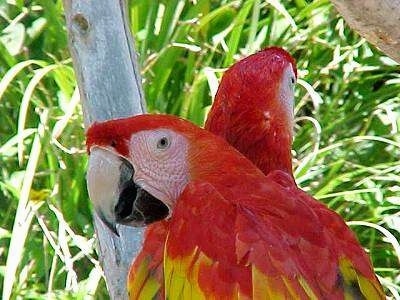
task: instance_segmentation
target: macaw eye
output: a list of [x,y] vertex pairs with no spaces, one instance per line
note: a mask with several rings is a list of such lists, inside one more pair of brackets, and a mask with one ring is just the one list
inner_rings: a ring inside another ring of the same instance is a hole
[[114,140],[112,140],[110,144],[111,147],[115,148],[117,146],[117,142]]
[[291,77],[290,80],[292,84],[295,84],[295,78],[293,77]]
[[170,142],[167,137],[164,137],[160,138],[157,142],[157,148],[160,149],[167,149],[169,147],[170,143]]

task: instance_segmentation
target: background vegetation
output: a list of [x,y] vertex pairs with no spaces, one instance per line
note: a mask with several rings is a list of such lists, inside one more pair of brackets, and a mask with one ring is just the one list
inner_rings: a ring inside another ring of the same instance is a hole
[[[296,91],[296,138],[294,144],[295,174],[299,185],[338,212],[348,221],[369,253],[388,294],[399,297],[400,219],[400,81],[399,66],[367,43],[351,30],[337,14],[328,0],[307,1],[303,0],[283,1],[166,0],[158,1],[136,0],[129,3],[131,23],[140,57],[146,97],[149,111],[177,114],[202,124],[223,69],[238,59],[269,45],[282,45],[292,53],[298,61],[299,79]],[[81,298],[88,295],[104,299],[107,294],[96,254],[90,207],[85,186],[86,159],[82,115],[72,66],[69,55],[61,0],[2,0],[0,5],[0,289],[13,285],[12,298]]]

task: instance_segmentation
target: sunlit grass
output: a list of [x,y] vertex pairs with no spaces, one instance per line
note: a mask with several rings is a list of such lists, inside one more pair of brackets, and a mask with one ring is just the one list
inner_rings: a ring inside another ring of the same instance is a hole
[[[259,1],[194,1],[172,0],[164,2],[142,0],[129,2],[132,29],[134,33],[144,81],[144,88],[149,111],[177,114],[202,125],[223,70],[237,60],[269,45],[281,45],[290,51],[298,60],[299,78],[296,93],[296,137],[294,144],[295,174],[299,185],[338,212],[347,220],[372,258],[377,272],[390,295],[398,295],[400,290],[399,259],[400,219],[400,83],[399,66],[376,50],[348,28],[326,0],[312,1]],[[95,250],[95,241],[85,183],[86,155],[84,149],[83,121],[72,66],[66,46],[66,36],[61,1],[38,1],[0,4],[0,114],[0,218],[0,285],[4,293],[12,292],[13,297],[41,298],[45,295],[76,298],[89,295],[104,299],[106,291]]]

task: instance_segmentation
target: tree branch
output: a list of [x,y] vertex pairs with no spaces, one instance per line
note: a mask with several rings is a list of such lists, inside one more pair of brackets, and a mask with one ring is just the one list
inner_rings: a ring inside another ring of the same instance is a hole
[[[130,116],[143,113],[145,109],[140,75],[138,71],[136,53],[134,49],[132,36],[129,28],[125,1],[93,0],[63,0],[69,39],[69,46],[77,79],[83,107],[86,128],[95,121],[99,121]],[[119,226],[120,237],[114,236],[95,214],[94,221],[99,244],[99,254],[105,275],[108,288],[112,299],[127,299],[126,282],[127,272],[133,257],[137,254],[141,246],[142,238],[142,230],[124,226]]]
[[333,4],[349,25],[353,29],[377,47],[387,55],[396,61],[400,63],[400,0],[331,0]]

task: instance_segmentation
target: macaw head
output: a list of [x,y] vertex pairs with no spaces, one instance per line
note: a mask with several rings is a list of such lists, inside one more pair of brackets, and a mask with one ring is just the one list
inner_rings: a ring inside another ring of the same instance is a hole
[[227,101],[232,107],[235,106],[237,110],[242,109],[257,109],[269,112],[282,114],[288,122],[292,121],[293,117],[294,91],[297,75],[296,63],[293,57],[287,52],[281,48],[277,47],[270,47],[243,59],[232,66],[226,71],[222,78],[216,97],[216,101]]
[[[87,133],[87,148],[90,155],[87,176],[89,195],[99,216],[108,227],[117,234],[115,223],[133,226],[142,226],[166,218],[171,214],[176,201],[188,183],[204,176],[213,177],[212,172],[217,172],[225,168],[223,164],[239,164],[228,159],[221,160],[215,159],[216,153],[220,154],[225,151],[234,151],[225,141],[189,122],[173,116],[159,115],[142,115],[129,118],[108,121],[101,123],[96,123],[90,127]],[[244,158],[238,158],[245,160],[251,167],[255,167]],[[215,178],[221,177],[218,173]]]
[[224,73],[206,123],[204,128],[224,138],[233,146],[255,163],[265,174],[274,169],[279,169],[291,172],[291,145],[293,136],[294,116],[294,88],[297,76],[296,63],[289,53],[278,47],[270,47],[247,57],[233,65]]

